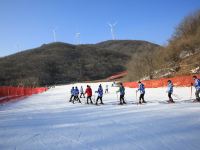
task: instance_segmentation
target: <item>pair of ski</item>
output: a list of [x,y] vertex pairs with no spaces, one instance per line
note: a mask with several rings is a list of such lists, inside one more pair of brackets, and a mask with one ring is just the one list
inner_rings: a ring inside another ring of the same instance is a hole
[[200,103],[200,101],[194,100],[195,99],[191,99],[189,100],[176,101],[172,102],[164,101],[159,101],[159,103],[166,104],[175,104],[188,103]]
[[174,102],[170,101],[158,101],[158,103],[165,104],[173,104],[178,103],[176,102],[172,101]]
[[74,100],[70,100],[68,101],[73,103],[71,104],[75,104],[75,101],[82,104],[83,103],[79,100],[81,99],[72,99]]
[[[76,101],[81,104],[82,104],[81,100],[80,103],[77,99]],[[75,104],[75,101],[72,101],[72,104]]]
[[122,103],[124,104],[119,103],[116,105],[124,105],[133,104],[140,105],[144,105],[148,103],[152,103],[150,102],[141,103],[137,102],[134,102],[130,103]]
[[93,105],[97,106],[106,105],[104,103],[102,104],[103,103],[98,104],[94,103],[84,103],[87,105]]

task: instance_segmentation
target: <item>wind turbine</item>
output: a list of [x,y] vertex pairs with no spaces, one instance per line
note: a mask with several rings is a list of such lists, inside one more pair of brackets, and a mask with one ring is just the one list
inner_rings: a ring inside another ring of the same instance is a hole
[[17,47],[17,51],[20,52],[20,46],[18,42],[16,46]]
[[116,38],[114,30],[114,28],[117,24],[117,22],[116,22],[112,24],[110,23],[107,24],[109,25],[112,38],[112,40],[115,40]]
[[75,32],[75,37],[77,41],[77,44],[80,44],[80,34],[82,33],[78,32],[76,34]]
[[56,29],[53,29],[52,32],[53,32],[53,36],[54,42],[58,41],[56,39]]

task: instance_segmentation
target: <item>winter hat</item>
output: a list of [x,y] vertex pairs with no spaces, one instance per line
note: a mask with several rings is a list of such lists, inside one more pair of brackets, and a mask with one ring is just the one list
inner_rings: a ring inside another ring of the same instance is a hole
[[198,77],[195,75],[192,77],[196,79]]

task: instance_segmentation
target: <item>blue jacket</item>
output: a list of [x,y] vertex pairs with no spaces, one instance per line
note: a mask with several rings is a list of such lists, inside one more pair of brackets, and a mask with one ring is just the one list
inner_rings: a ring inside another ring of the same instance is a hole
[[73,87],[71,90],[71,95],[75,95],[74,94],[75,89]]
[[141,94],[145,94],[145,88],[143,83],[140,83],[138,88],[138,92],[139,90]]
[[79,95],[79,91],[78,88],[75,88],[74,92],[74,96],[78,96]]
[[125,90],[124,86],[120,86],[119,90],[120,94],[121,95],[125,95]]
[[195,86],[196,90],[200,90],[200,79],[195,79],[194,88]]
[[103,95],[103,89],[100,85],[97,92],[98,94],[98,96],[102,97]]
[[173,83],[168,83],[167,88],[167,92],[169,93],[173,93]]

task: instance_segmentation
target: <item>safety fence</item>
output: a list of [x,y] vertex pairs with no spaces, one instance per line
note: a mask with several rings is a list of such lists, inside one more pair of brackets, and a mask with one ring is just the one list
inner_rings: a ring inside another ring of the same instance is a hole
[[[186,87],[191,86],[191,83],[193,83],[192,76],[194,75],[191,75],[187,76],[179,76],[171,78],[164,78],[152,80],[145,80],[141,82],[145,85],[146,88],[152,88],[165,87],[167,85],[167,81],[170,80],[173,82],[174,86]],[[125,82],[124,85],[125,87],[136,88],[138,87],[138,83],[136,82]],[[195,75],[198,77],[200,77],[200,73],[199,75]]]
[[113,80],[121,78],[127,75],[129,73],[126,71],[122,71],[124,72],[120,72],[111,76],[106,79],[108,80]]
[[41,87],[36,88],[20,87],[5,86],[1,86],[0,89],[0,103],[3,103],[9,101],[13,99],[25,97],[30,96],[33,94],[36,94],[41,93],[47,90],[49,88]]

